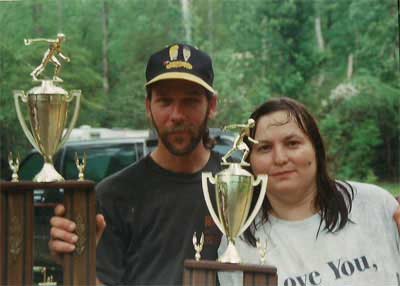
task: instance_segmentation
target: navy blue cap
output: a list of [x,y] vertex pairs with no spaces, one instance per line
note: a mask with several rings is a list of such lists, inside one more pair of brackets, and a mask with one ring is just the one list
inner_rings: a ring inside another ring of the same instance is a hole
[[170,79],[180,79],[190,81],[199,84],[214,94],[216,93],[212,86],[213,86],[214,73],[213,72],[212,61],[209,55],[202,51],[192,46],[178,43],[169,46],[153,54],[149,59],[146,70],[146,87],[158,81]]

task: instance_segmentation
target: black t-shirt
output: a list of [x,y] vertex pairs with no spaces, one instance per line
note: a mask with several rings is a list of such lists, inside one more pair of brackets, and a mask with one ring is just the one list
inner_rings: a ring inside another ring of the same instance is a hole
[[[107,226],[97,249],[97,277],[107,285],[182,285],[183,261],[187,259],[193,259],[195,254],[192,238],[195,231],[199,240],[201,233],[204,233],[205,242],[201,254],[203,259],[215,260],[217,256],[217,249],[220,242],[221,234],[212,220],[204,200],[201,182],[201,172],[210,172],[214,175],[221,170],[221,157],[216,153],[212,152],[209,161],[202,170],[193,174],[175,173],[164,169],[157,165],[149,156],[106,179],[97,186],[97,195],[99,211],[105,216]],[[210,198],[214,199],[214,191],[211,186]]]

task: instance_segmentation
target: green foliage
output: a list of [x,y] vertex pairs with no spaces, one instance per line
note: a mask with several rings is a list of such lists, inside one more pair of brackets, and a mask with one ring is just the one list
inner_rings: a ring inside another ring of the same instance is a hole
[[398,112],[400,108],[400,92],[371,77],[358,77],[352,83],[358,91],[358,95],[352,96],[346,95],[342,98],[333,98],[320,125],[321,129],[327,140],[330,159],[334,159],[333,168],[339,176],[345,179],[360,179],[372,181],[376,181],[376,176],[386,179],[395,178],[400,170],[398,161],[399,153],[399,145],[400,125]]
[[[390,0],[320,0],[312,1],[290,0],[275,1],[255,0],[212,0],[190,1],[190,23],[183,23],[181,0],[69,0],[27,0],[11,2],[0,2],[0,88],[0,153],[3,158],[11,150],[26,153],[30,147],[17,121],[12,94],[13,89],[29,90],[33,85],[28,75],[39,63],[46,49],[46,43],[23,46],[23,38],[54,38],[59,31],[68,36],[62,50],[72,61],[63,65],[62,74],[65,90],[81,89],[83,95],[79,123],[100,127],[148,128],[145,112],[144,70],[150,54],[173,42],[186,42],[185,27],[189,27],[191,32],[189,43],[209,52],[214,60],[215,87],[219,94],[219,115],[210,125],[215,126],[245,121],[255,107],[271,97],[285,95],[298,99],[306,104],[321,122],[321,128],[326,138],[333,171],[342,178],[398,181],[400,176],[399,159],[400,118],[399,113],[400,84],[397,11],[396,1]],[[358,91],[356,96],[331,97],[338,86],[350,84]],[[321,32],[325,44],[323,49],[317,45],[316,28],[317,16],[321,21]],[[103,56],[104,42],[108,48],[105,52],[110,72],[105,76],[103,68]],[[353,71],[351,78],[347,78],[349,55],[353,55]],[[103,19],[108,19],[108,37],[105,38]],[[50,64],[44,73],[50,77],[54,69]],[[108,78],[109,90],[103,88],[104,77]]]

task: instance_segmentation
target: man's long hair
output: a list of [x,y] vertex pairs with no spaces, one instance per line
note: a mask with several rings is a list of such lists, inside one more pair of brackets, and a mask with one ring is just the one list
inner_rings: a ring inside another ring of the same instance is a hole
[[[302,131],[305,133],[312,143],[315,151],[317,166],[316,182],[317,186],[317,194],[314,201],[315,207],[319,210],[321,217],[320,224],[316,236],[318,236],[323,220],[325,223],[324,231],[335,232],[342,229],[349,220],[349,214],[351,210],[354,191],[349,183],[336,181],[329,176],[327,168],[326,155],[324,143],[315,119],[305,107],[304,105],[292,99],[285,97],[275,99],[269,100],[257,108],[250,117],[256,121],[256,126],[252,128],[250,137],[254,138],[259,119],[263,116],[280,111],[285,111],[288,115],[288,120],[294,120]],[[244,234],[245,239],[252,245],[256,246],[256,240],[254,234],[257,226],[253,221],[253,225],[246,230]],[[268,213],[272,207],[267,197],[263,200],[262,211],[262,223],[268,222]],[[253,197],[252,206],[254,207],[257,196],[257,193]],[[246,142],[251,146],[251,142]]]

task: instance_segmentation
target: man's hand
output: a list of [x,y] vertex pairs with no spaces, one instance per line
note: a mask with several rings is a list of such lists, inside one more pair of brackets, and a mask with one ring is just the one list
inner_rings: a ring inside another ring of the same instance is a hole
[[[64,218],[65,212],[65,207],[62,205],[57,205],[55,209],[55,216],[52,217],[50,221],[51,226],[50,235],[50,240],[48,244],[51,253],[53,257],[58,264],[62,264],[62,254],[67,253],[72,253],[75,249],[75,245],[79,238],[74,232],[76,228],[76,224],[72,221]],[[103,215],[99,214],[96,217],[96,245],[97,245],[104,231],[106,224]]]
[[[400,206],[399,205],[393,216],[394,219],[397,224],[399,232],[400,234]],[[400,205],[400,197],[400,195],[397,199],[399,203]]]

